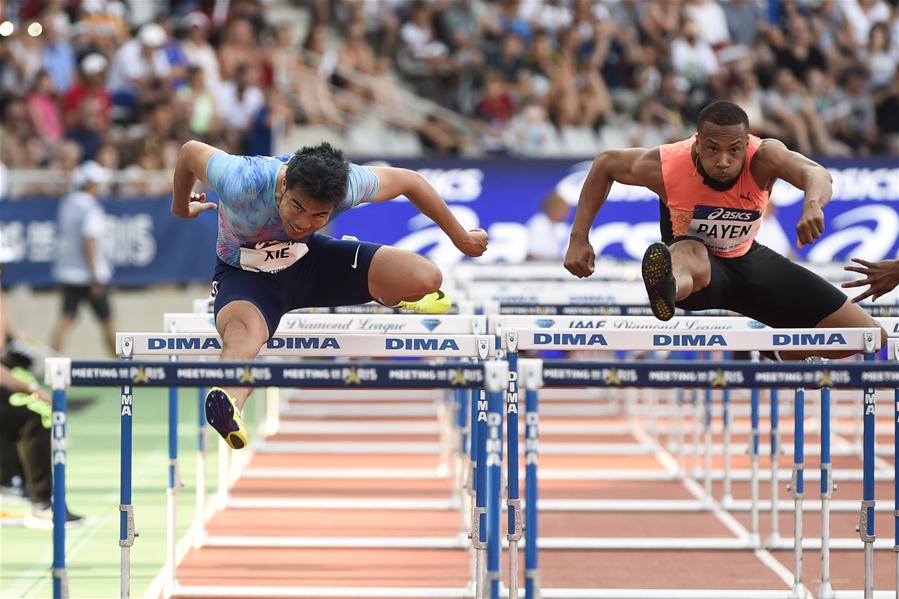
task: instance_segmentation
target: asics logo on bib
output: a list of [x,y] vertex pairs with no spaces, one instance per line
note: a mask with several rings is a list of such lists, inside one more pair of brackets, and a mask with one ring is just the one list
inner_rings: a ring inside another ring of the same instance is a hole
[[719,219],[724,220],[731,220],[748,221],[753,220],[753,214],[752,212],[737,210],[730,210],[722,208],[714,209],[707,215],[708,220],[715,220]]

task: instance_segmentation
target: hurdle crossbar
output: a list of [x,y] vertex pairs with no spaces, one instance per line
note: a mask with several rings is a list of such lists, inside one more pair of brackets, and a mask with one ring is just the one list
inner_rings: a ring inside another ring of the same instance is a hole
[[[386,357],[457,357],[486,358],[494,353],[494,337],[485,335],[416,335],[336,334],[277,334],[271,338],[259,352],[259,356],[336,357],[358,357],[363,358]],[[138,356],[208,356],[221,354],[222,340],[217,334],[127,333],[116,333],[116,350],[119,355]]]

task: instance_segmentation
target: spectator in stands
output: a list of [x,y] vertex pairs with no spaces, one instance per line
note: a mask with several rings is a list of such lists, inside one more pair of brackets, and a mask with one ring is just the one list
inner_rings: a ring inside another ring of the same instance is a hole
[[234,18],[226,28],[225,38],[218,50],[219,69],[222,80],[233,80],[237,78],[240,67],[244,67],[244,72],[249,71],[253,77],[258,77],[258,70],[260,66],[260,52],[250,21],[243,18]]
[[864,64],[870,74],[870,79],[869,83],[871,91],[875,93],[879,90],[890,86],[895,80],[897,76],[897,65],[899,65],[899,45],[891,44],[891,35],[889,26],[884,22],[878,22],[871,27],[869,41],[863,53]]
[[222,83],[216,95],[216,104],[218,112],[222,117],[227,128],[225,135],[229,146],[242,154],[250,125],[253,119],[265,102],[265,96],[256,84],[256,76],[252,66],[247,63],[241,63],[236,68],[234,80],[227,80]]
[[812,154],[812,148],[808,123],[802,112],[812,109],[812,105],[804,93],[804,89],[788,68],[780,68],[777,72],[773,86],[764,99],[763,104],[765,113],[782,127],[786,136],[783,140],[787,145],[795,148],[801,153],[807,155]]
[[699,37],[699,26],[694,21],[686,20],[683,25],[680,36],[673,41],[670,49],[672,66],[677,73],[688,81],[692,88],[704,88],[710,79],[718,75],[720,71],[717,59],[711,46]]
[[96,197],[102,185],[110,181],[110,173],[94,162],[84,162],[73,175],[72,190],[60,203],[57,228],[57,256],[53,270],[55,280],[60,284],[62,299],[61,316],[54,329],[50,345],[56,352],[62,352],[69,332],[76,318],[79,305],[83,301],[88,301],[101,324],[107,349],[111,355],[115,355],[115,332],[110,305],[108,285],[112,275],[112,268],[102,249],[105,227],[105,217],[102,207]]
[[14,36],[11,41],[0,42],[0,46],[6,47],[4,61],[8,65],[3,70],[3,89],[21,93],[31,85],[36,75],[43,67],[43,37],[29,35],[23,26]]
[[62,94],[66,92],[72,84],[76,68],[76,61],[75,52],[66,38],[66,33],[62,29],[58,20],[51,18],[42,19],[44,43],[42,53],[42,66],[50,75],[56,91]]
[[66,129],[70,129],[76,127],[82,116],[82,105],[87,105],[86,110],[98,114],[104,125],[108,123],[109,114],[112,106],[112,97],[105,85],[105,76],[108,62],[105,56],[96,52],[85,55],[80,62],[80,77],[64,96],[63,103],[63,117]]
[[848,24],[857,48],[863,48],[867,46],[872,27],[878,23],[885,23],[890,15],[890,8],[884,0],[846,0],[838,4]]
[[672,142],[683,137],[683,132],[672,119],[672,114],[657,99],[649,98],[641,105],[636,121],[632,125],[629,132],[629,141],[631,146],[649,148]]
[[874,102],[868,91],[869,74],[862,65],[849,69],[843,76],[843,83],[837,95],[842,109],[842,116],[836,118],[833,124],[835,134],[837,138],[850,146],[854,152],[863,155],[869,155],[877,145],[876,116]]
[[555,130],[549,120],[545,109],[541,104],[531,103],[524,106],[518,114],[512,118],[504,132],[504,143],[510,153],[524,156],[537,157],[544,156],[557,143]]
[[189,64],[201,68],[204,74],[205,85],[210,89],[216,89],[219,85],[221,79],[220,74],[218,57],[208,40],[210,24],[209,18],[203,13],[198,11],[193,11],[186,15],[182,20],[180,24],[185,32],[184,37],[181,41],[181,47]]
[[141,27],[137,37],[126,42],[117,50],[108,74],[107,83],[115,104],[123,111],[126,120],[132,120],[138,116],[138,107],[156,102],[166,97],[168,76],[171,68],[163,48],[167,41],[167,34],[159,24],[150,23]]
[[62,119],[54,85],[49,73],[42,70],[36,76],[31,92],[28,97],[27,103],[32,125],[35,131],[45,142],[50,143],[56,142],[62,139],[64,133]]
[[893,155],[899,154],[899,77],[896,77],[889,88],[882,89],[875,95],[876,107],[876,117],[877,129],[882,137],[881,143],[883,151]]
[[206,82],[207,71],[196,65],[188,67],[186,84],[179,88],[176,95],[177,99],[182,103],[182,109],[186,117],[190,131],[196,136],[202,138],[220,131],[220,124],[214,95],[210,92]]
[[718,50],[730,45],[731,40],[726,13],[720,3],[713,0],[686,0],[683,11],[685,18],[693,22],[697,25],[701,39],[714,49]]
[[502,149],[502,130],[515,113],[517,107],[514,99],[503,76],[495,71],[488,71],[485,77],[484,91],[477,105],[477,113],[484,121],[483,131],[485,136],[484,144],[488,151],[498,151]]
[[750,48],[755,46],[761,28],[764,24],[761,4],[753,0],[731,0],[722,5],[728,28],[729,37],[734,44],[740,44]]

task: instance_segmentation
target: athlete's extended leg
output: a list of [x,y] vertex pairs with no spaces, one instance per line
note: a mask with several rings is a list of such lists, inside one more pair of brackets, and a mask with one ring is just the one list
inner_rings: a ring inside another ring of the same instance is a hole
[[[888,341],[888,333],[860,306],[847,299],[838,309],[826,317],[817,324],[815,328],[826,328],[830,329],[839,328],[872,327],[880,328],[881,336],[881,347],[885,346]],[[780,352],[780,358],[787,360],[798,360],[811,356],[815,356],[832,359],[844,358],[854,355],[859,352],[843,350],[845,351]]]
[[369,291],[373,297],[388,305],[395,305],[401,302],[408,303],[404,307],[429,312],[446,312],[450,306],[449,298],[439,291],[442,280],[442,274],[439,268],[430,260],[412,252],[382,245],[375,253],[372,259],[368,277]]
[[668,320],[674,315],[675,303],[708,286],[711,280],[711,266],[707,249],[701,242],[693,239],[681,239],[667,246],[663,243],[655,243],[649,246],[644,255],[642,265],[642,273],[653,312],[659,320]]
[[[269,338],[268,326],[265,319],[255,305],[249,301],[237,300],[229,303],[220,310],[216,318],[216,326],[222,339],[222,351],[219,359],[225,361],[252,361]],[[247,444],[248,438],[240,413],[251,391],[249,388],[239,387],[235,388],[213,388],[206,394],[205,407],[207,420],[233,449],[240,449]]]

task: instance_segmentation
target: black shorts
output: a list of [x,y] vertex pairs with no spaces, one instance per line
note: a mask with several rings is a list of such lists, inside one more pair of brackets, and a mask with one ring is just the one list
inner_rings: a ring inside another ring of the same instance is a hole
[[277,273],[247,271],[218,260],[213,280],[214,310],[215,316],[228,303],[239,300],[248,301],[257,307],[267,322],[269,337],[273,336],[282,316],[291,310],[309,307],[327,307],[362,304],[372,301],[368,283],[368,276],[372,258],[381,245],[353,240],[339,240],[327,235],[316,233],[306,242],[309,252],[291,266]]
[[711,281],[709,286],[689,296],[675,305],[680,308],[693,311],[712,309],[724,309],[736,312],[775,328],[813,328],[845,303],[847,296],[826,280],[763,245],[754,242],[747,253],[736,258],[722,258],[709,253],[711,268]]
[[103,320],[108,320],[111,315],[111,311],[109,299],[108,287],[102,286],[99,296],[95,298],[91,293],[91,286],[79,285],[62,284],[61,289],[63,298],[62,309],[62,315],[69,317],[74,317],[82,301],[88,301],[98,319]]

